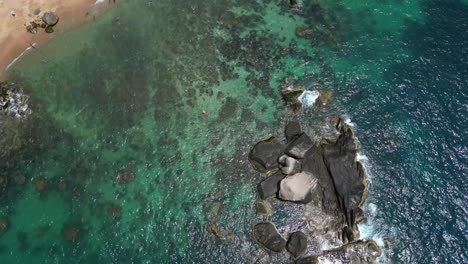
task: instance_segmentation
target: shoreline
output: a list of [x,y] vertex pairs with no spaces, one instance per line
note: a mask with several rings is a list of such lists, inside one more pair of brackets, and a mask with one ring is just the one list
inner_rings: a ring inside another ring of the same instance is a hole
[[[96,16],[101,15],[110,9],[115,4],[109,4],[105,1],[87,0],[70,0],[65,3],[59,0],[41,0],[27,1],[8,0],[0,3],[0,15],[2,15],[4,22],[0,29],[0,45],[2,48],[0,55],[0,80],[5,80],[7,69],[23,56],[28,54],[33,48],[44,44],[50,41],[54,38],[94,20]],[[49,34],[40,29],[35,35],[26,31],[26,26],[37,17],[36,15],[32,15],[35,10],[40,8],[41,13],[38,15],[40,18],[45,11],[54,11],[60,18],[59,22],[54,28],[54,33]]]

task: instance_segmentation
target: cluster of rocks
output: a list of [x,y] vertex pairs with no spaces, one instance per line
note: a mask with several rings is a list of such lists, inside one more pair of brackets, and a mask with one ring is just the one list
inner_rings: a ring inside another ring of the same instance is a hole
[[[256,205],[260,215],[270,215],[274,211],[266,200],[275,197],[281,201],[302,204],[309,234],[313,234],[313,239],[300,231],[293,232],[289,237],[288,241],[282,237],[272,222],[261,222],[254,225],[252,233],[253,239],[265,248],[274,252],[280,252],[287,249],[298,263],[323,263],[332,258],[344,258],[344,263],[362,263],[353,261],[357,259],[363,263],[373,263],[380,254],[380,248],[373,241],[356,241],[359,236],[357,223],[364,218],[362,207],[367,191],[367,184],[365,171],[361,163],[356,160],[358,149],[352,128],[344,122],[342,118],[336,116],[327,119],[326,123],[330,131],[319,140],[312,140],[302,129],[299,123],[295,121],[289,122],[285,128],[286,145],[271,135],[264,138],[254,146],[249,155],[249,159],[256,170],[269,176],[257,185],[258,194],[261,200]],[[337,248],[320,254],[300,259],[305,254],[309,239],[320,240]]]
[[22,90],[13,83],[4,82],[0,82],[0,113],[2,113],[13,116],[18,118],[22,118],[26,117],[31,114],[31,110],[28,105],[28,101],[29,97],[24,94]]
[[32,34],[36,34],[38,29],[44,29],[46,33],[53,33],[54,31],[53,27],[58,23],[59,19],[59,18],[56,13],[50,11],[43,14],[42,17],[39,17],[40,11],[40,9],[36,9],[34,13],[36,16],[36,20],[32,21],[26,26],[26,30]]
[[310,103],[321,107],[325,106],[329,104],[332,98],[332,92],[329,90],[322,87],[316,87],[312,90],[305,89],[304,85],[296,82],[290,78],[286,78],[283,82],[281,86],[281,92],[282,96],[286,103],[288,109],[294,114],[301,114],[305,105],[306,107],[309,102],[304,105],[304,99],[307,99],[307,94],[316,94],[316,97],[312,98],[316,101]]

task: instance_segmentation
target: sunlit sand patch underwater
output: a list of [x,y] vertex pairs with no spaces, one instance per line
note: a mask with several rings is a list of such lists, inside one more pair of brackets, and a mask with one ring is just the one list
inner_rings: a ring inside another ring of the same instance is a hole
[[[286,1],[193,1],[186,3],[128,0],[82,28],[59,37],[22,58],[10,68],[7,79],[20,85],[28,96],[32,115],[26,120],[9,124],[21,139],[13,149],[11,159],[0,163],[1,174],[8,175],[8,190],[1,193],[0,215],[8,216],[9,228],[0,238],[0,256],[3,263],[252,263],[267,254],[251,240],[251,225],[259,220],[255,213],[256,185],[263,178],[253,170],[247,158],[252,145],[265,134],[280,134],[287,118],[279,88],[284,78],[296,79],[311,91],[324,87],[333,92],[332,101],[325,107],[316,104],[306,109],[301,122],[320,131],[320,120],[332,113],[349,114],[356,125],[356,132],[370,164],[371,180],[368,208],[371,225],[365,226],[364,236],[373,239],[377,233],[388,261],[426,263],[429,258],[463,263],[467,256],[443,251],[434,256],[420,252],[416,244],[408,254],[408,243],[427,239],[422,231],[407,231],[415,225],[408,211],[411,199],[427,188],[450,188],[450,195],[466,195],[454,183],[444,185],[437,181],[443,164],[430,165],[424,158],[435,150],[422,148],[418,142],[436,140],[427,136],[425,125],[415,122],[421,118],[420,114],[412,115],[412,94],[400,93],[396,87],[404,76],[398,74],[398,69],[415,60],[414,50],[408,47],[412,30],[423,32],[433,6],[428,7],[427,1],[391,1],[364,4],[353,1],[299,1],[303,9],[293,12]],[[300,225],[294,219],[295,211],[278,203],[278,214],[266,219],[275,221],[282,231]],[[461,246],[463,241],[455,228],[445,231],[436,228],[436,237],[449,237]],[[459,206],[449,207],[450,215],[464,216]],[[418,97],[434,101],[422,87]],[[417,202],[428,198],[432,202],[443,197],[417,196]],[[270,263],[284,263],[284,259],[271,255]],[[209,224],[216,224],[223,239],[216,238],[217,231]],[[438,214],[424,205],[439,221]],[[390,200],[392,192],[400,196]],[[460,158],[454,153],[455,164]]]

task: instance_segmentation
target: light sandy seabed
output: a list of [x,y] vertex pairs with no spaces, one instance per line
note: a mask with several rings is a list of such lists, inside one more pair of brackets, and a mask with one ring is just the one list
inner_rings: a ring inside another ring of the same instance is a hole
[[[38,46],[61,34],[86,22],[94,19],[96,15],[101,14],[111,6],[107,0],[96,4],[96,0],[0,0],[0,78],[4,76],[5,71],[10,64],[21,54],[34,43]],[[41,17],[43,13],[48,11],[53,11],[57,13],[60,19],[58,24],[54,28],[55,33],[49,34],[45,33],[44,30],[38,30],[38,34],[32,34],[26,31],[26,26],[38,17]],[[34,11],[39,8],[41,12],[35,16]]]

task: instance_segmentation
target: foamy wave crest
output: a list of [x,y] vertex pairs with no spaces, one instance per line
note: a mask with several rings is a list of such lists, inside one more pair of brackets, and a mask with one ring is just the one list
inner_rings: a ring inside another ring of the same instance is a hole
[[25,50],[18,56],[9,64],[7,65],[6,70],[7,70],[16,62],[22,57],[30,50],[35,47],[36,43],[33,43],[32,45]]
[[313,106],[320,95],[318,91],[312,90],[314,91],[305,90],[298,98],[298,100],[302,103],[303,107],[308,108],[306,107],[311,107]]

